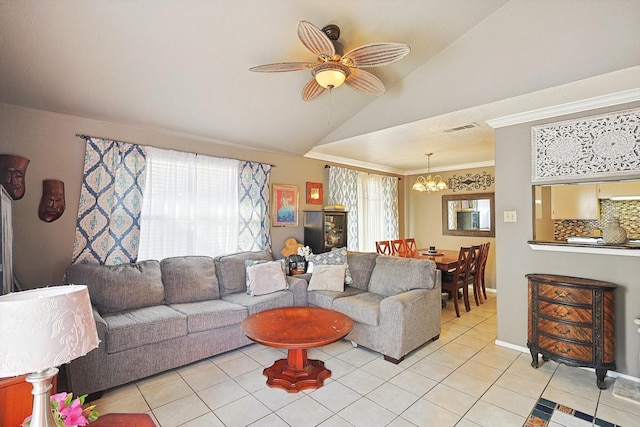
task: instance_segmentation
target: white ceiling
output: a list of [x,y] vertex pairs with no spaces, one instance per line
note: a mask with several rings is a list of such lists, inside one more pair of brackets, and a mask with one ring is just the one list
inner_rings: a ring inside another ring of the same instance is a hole
[[[609,41],[595,30],[590,48],[570,55],[576,70],[551,57],[562,71],[551,70],[531,78],[526,57],[512,57],[532,42],[526,31],[536,31],[536,12],[549,22],[537,44],[563,45],[577,30],[570,25],[588,27],[614,25],[640,41],[636,10],[640,13],[639,1],[590,2],[577,12],[575,0],[555,2],[525,2],[518,0],[284,0],[150,1],[102,0],[68,1],[0,0],[0,102],[77,116],[190,135],[215,142],[231,143],[269,151],[295,153],[403,174],[418,172],[426,166],[425,152],[434,152],[431,165],[436,169],[489,164],[493,161],[493,130],[483,122],[488,119],[640,86],[640,50],[625,43],[602,64],[583,66],[595,44]],[[301,101],[301,89],[311,77],[307,71],[284,73],[253,73],[247,70],[252,66],[284,61],[312,61],[316,58],[296,38],[296,22],[306,19],[319,27],[332,23],[341,27],[340,41],[346,50],[371,42],[397,42],[410,44],[411,54],[390,66],[367,69],[384,81],[388,92],[380,98],[368,97],[343,86],[310,102]],[[448,134],[442,130],[475,122],[477,128]],[[603,8],[612,8],[610,21],[599,23]],[[586,43],[585,35],[579,28],[576,36]],[[498,68],[506,71],[495,81]]]

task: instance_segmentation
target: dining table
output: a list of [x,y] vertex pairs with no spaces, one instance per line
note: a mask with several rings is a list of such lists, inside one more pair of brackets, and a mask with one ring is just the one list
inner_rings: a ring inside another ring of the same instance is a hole
[[459,255],[459,250],[440,249],[436,250],[436,253],[434,254],[429,253],[429,249],[418,249],[415,254],[413,258],[424,259],[428,259],[432,260],[436,263],[436,267],[440,270],[444,272],[452,270],[457,268],[458,257]]

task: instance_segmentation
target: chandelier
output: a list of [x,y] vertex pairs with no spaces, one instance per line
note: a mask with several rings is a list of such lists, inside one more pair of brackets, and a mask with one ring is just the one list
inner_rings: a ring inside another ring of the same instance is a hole
[[433,192],[448,189],[447,185],[442,179],[440,175],[432,176],[430,172],[430,158],[433,153],[428,153],[424,155],[426,155],[428,160],[428,169],[427,171],[428,175],[426,179],[422,176],[419,176],[416,181],[412,187],[412,190],[423,192]]

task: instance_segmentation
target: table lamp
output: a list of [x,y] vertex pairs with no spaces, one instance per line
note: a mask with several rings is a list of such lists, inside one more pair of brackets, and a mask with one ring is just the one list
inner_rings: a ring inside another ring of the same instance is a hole
[[0,377],[14,376],[28,374],[26,381],[32,384],[34,397],[31,427],[57,427],[52,415],[50,399],[51,380],[59,372],[57,367],[84,355],[98,346],[99,342],[87,287],[83,285],[63,285],[29,290],[0,296]]

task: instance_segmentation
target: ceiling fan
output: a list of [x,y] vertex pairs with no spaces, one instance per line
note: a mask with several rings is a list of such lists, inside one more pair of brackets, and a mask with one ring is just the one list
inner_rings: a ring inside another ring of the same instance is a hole
[[377,77],[361,68],[372,67],[386,65],[401,59],[410,52],[410,48],[407,44],[393,43],[376,43],[364,45],[354,49],[342,55],[342,47],[338,40],[340,33],[339,27],[335,25],[328,25],[320,29],[306,21],[300,21],[297,28],[298,36],[303,45],[317,56],[317,62],[288,62],[269,64],[250,68],[250,71],[261,72],[283,72],[305,70],[310,70],[313,77],[306,85],[302,92],[302,98],[306,101],[313,100],[327,89],[337,88],[344,83],[356,90],[369,95],[380,96],[386,91],[384,85]]

